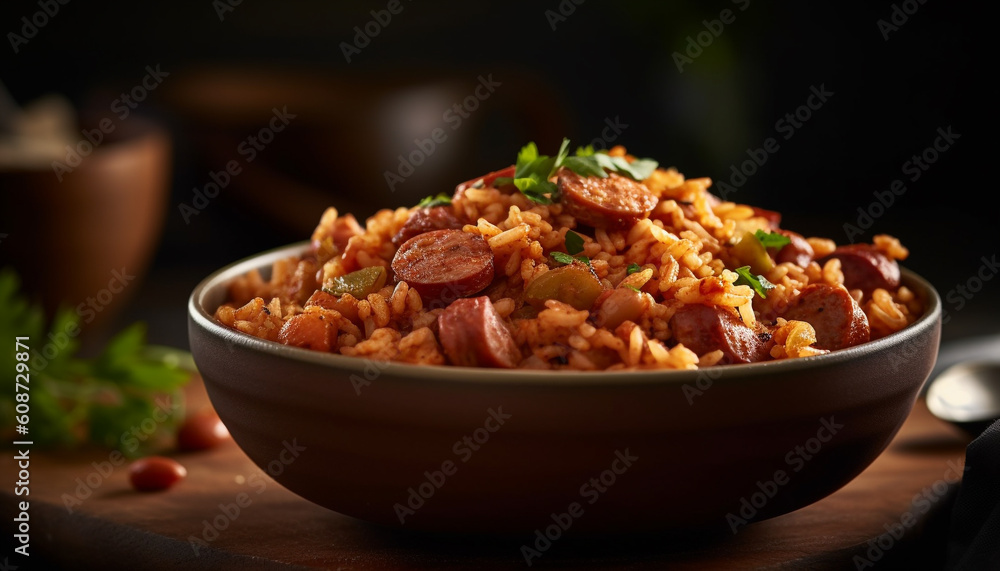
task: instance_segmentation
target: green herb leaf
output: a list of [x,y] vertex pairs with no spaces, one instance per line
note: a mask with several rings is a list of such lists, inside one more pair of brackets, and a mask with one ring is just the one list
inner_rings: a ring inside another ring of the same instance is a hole
[[567,158],[569,153],[569,146],[570,142],[568,138],[564,138],[561,143],[560,148],[557,154],[553,169],[553,175],[555,170],[562,166],[564,162]]
[[638,158],[629,163],[625,161],[627,167],[619,170],[632,178],[638,181],[644,180],[650,176],[658,166],[658,162],[651,159],[642,159]]
[[649,159],[636,159],[630,163],[623,157],[611,157],[605,151],[595,152],[592,146],[578,147],[574,156],[569,156],[569,139],[564,138],[555,157],[540,155],[535,142],[530,142],[519,150],[515,164],[515,173],[513,178],[506,177],[496,178],[494,185],[499,187],[512,183],[532,201],[542,204],[549,204],[560,199],[558,186],[550,181],[560,167],[565,167],[582,176],[608,177],[607,172],[616,172],[640,181],[648,178],[658,165],[656,161]]
[[560,263],[568,265],[572,264],[576,259],[572,256],[568,254],[561,252],[552,252],[551,255],[553,259]]
[[596,176],[600,178],[605,178],[608,176],[604,168],[596,157],[598,155],[592,155],[588,156],[580,156],[568,157],[564,162],[563,166],[584,177],[591,176]]
[[637,292],[641,293],[640,287],[639,289],[638,287],[631,285],[626,285],[625,287],[634,291]]
[[636,263],[632,263],[628,265],[627,270],[627,275],[630,275],[638,272],[641,271],[641,267]]
[[[172,395],[177,403],[183,402],[180,388],[190,379],[191,371],[182,367],[190,361],[190,355],[182,351],[161,349],[155,354],[149,352],[145,340],[145,326],[140,323],[127,328],[112,339],[99,357],[83,360],[75,355],[78,348],[79,316],[70,309],[58,310],[46,334],[42,309],[30,303],[19,293],[20,281],[12,270],[0,270],[0,304],[5,310],[0,313],[0,337],[28,336],[31,356],[29,362],[31,411],[30,438],[38,446],[73,446],[88,441],[117,448],[130,457],[169,443],[183,414],[176,412],[180,407],[171,407],[167,415],[153,414],[164,396]],[[15,383],[10,383],[9,388],[0,392],[0,432],[13,433],[16,423],[13,416]],[[12,352],[0,352],[0,365],[7,370],[15,369]],[[124,437],[142,423],[145,438],[140,441],[131,436],[128,446]],[[151,434],[146,431],[150,420],[154,421],[157,429]]]
[[427,208],[441,206],[447,206],[452,204],[450,196],[444,193],[440,193],[435,196],[428,196],[422,199],[416,206],[420,208]]
[[754,235],[759,242],[766,248],[781,248],[790,243],[791,239],[786,236],[776,232],[766,232],[759,228]]
[[536,203],[548,205],[553,202],[551,198],[545,195],[556,192],[556,185],[546,180],[543,181],[536,177],[529,177],[527,178],[515,178],[513,182],[516,187],[528,198]]
[[582,236],[571,230],[568,230],[565,236],[565,245],[567,252],[571,255],[575,255],[581,253],[584,248],[584,240]]
[[762,275],[754,275],[750,270],[750,266],[742,266],[734,270],[739,276],[735,283],[737,285],[749,285],[759,295],[763,298],[767,298],[767,292],[777,286],[770,282]]

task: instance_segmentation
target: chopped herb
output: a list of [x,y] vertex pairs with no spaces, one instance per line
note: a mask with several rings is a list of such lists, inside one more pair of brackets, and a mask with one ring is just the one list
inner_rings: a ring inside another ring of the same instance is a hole
[[584,248],[584,240],[582,236],[570,230],[566,232],[565,241],[565,247],[568,253],[556,252],[552,252],[552,257],[558,262],[565,264],[572,264],[575,260],[585,264],[589,267],[591,265],[588,257],[580,254]]
[[561,252],[552,252],[551,255],[553,259],[560,263],[570,265],[577,259],[572,256],[568,254]]
[[648,178],[659,164],[651,159],[635,159],[630,163],[623,157],[612,157],[603,151],[595,151],[592,146],[578,147],[574,155],[569,155],[569,139],[564,138],[555,157],[540,155],[535,142],[530,142],[521,149],[517,156],[514,177],[499,177],[493,184],[498,187],[513,183],[528,199],[541,204],[549,204],[559,199],[559,190],[557,185],[550,181],[560,167],[565,167],[582,176],[608,177],[607,172],[616,172],[640,181]]
[[630,275],[638,272],[641,271],[641,267],[636,263],[632,263],[628,265],[627,270],[627,275]]
[[791,239],[786,236],[776,232],[765,232],[759,228],[754,235],[763,246],[767,248],[781,248],[790,243]]
[[631,285],[624,286],[636,292],[641,293],[640,287],[639,289],[638,287]]
[[735,269],[735,271],[739,276],[735,283],[737,285],[749,285],[759,295],[763,298],[767,297],[767,291],[775,288],[776,286],[770,282],[762,275],[754,275],[750,270],[750,266],[743,266]]
[[565,244],[567,252],[571,255],[575,255],[581,253],[583,250],[584,242],[583,237],[569,229],[565,236]]
[[[9,339],[15,336],[28,336],[32,342],[30,353],[31,412],[30,439],[39,446],[77,446],[86,441],[117,449],[127,456],[133,457],[170,444],[175,426],[183,417],[183,385],[190,379],[193,368],[190,354],[179,350],[147,345],[145,324],[137,323],[123,330],[110,340],[100,355],[87,359],[78,357],[79,342],[71,332],[79,332],[80,320],[75,311],[64,309],[57,312],[46,333],[43,309],[32,304],[19,292],[20,280],[14,271],[4,268],[0,273],[0,316],[0,336]],[[13,433],[16,423],[13,390],[0,394],[0,431]],[[139,440],[127,436],[138,426],[148,424],[150,419],[157,419],[156,427]],[[0,353],[0,365],[7,371],[14,369],[14,352]],[[53,351],[54,342],[45,347],[45,340],[58,338],[66,341]]]
[[416,206],[420,208],[427,208],[439,206],[447,206],[452,204],[450,196],[444,193],[440,193],[435,196],[428,196],[422,199]]

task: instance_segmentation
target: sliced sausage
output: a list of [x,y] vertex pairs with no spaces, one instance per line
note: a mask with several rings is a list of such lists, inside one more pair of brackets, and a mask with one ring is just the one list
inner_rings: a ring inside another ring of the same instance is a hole
[[777,230],[783,235],[789,238],[791,242],[780,249],[775,256],[776,263],[793,263],[801,267],[806,268],[813,259],[815,254],[813,249],[807,240],[799,234],[788,230]]
[[458,366],[469,366],[514,368],[520,363],[522,356],[518,346],[488,297],[481,296],[474,298],[466,298],[457,300],[448,306],[438,319],[439,339],[447,357],[452,364]]
[[897,288],[900,283],[900,270],[896,261],[888,257],[873,246],[868,244],[853,244],[836,248],[832,253],[819,261],[821,265],[831,258],[836,258],[840,260],[844,277],[844,285],[849,289],[860,289],[867,295],[877,288],[891,290]]
[[595,227],[619,229],[627,228],[635,224],[639,219],[647,217],[658,202],[658,198],[642,184],[630,178],[613,173],[604,178],[594,176],[584,177],[566,168],[561,168],[558,172],[558,185],[561,195],[561,200],[567,211],[583,224]]
[[767,220],[771,229],[774,230],[778,229],[781,221],[781,213],[775,211],[752,206],[752,208],[755,217],[762,217]]
[[870,330],[867,316],[845,288],[816,283],[806,286],[800,293],[784,313],[783,317],[788,320],[804,321],[810,323],[816,331],[817,337],[816,348],[834,350],[852,346],[869,341],[870,337]]
[[477,293],[490,285],[494,277],[494,257],[492,251],[484,238],[478,234],[468,233],[459,230],[445,229],[423,233],[412,238],[401,245],[394,257],[391,266],[398,280],[405,281],[426,299],[454,299]]
[[461,229],[463,225],[455,216],[451,207],[445,206],[423,208],[413,211],[399,231],[392,237],[392,243],[397,246],[418,235],[430,231],[442,229]]
[[760,361],[767,358],[767,342],[770,337],[766,334],[760,334],[746,325],[733,310],[699,304],[691,304],[679,308],[671,319],[670,325],[674,338],[686,347],[699,355],[716,350],[723,350],[723,363],[747,363]]
[[464,182],[456,186],[453,198],[459,198],[467,188],[473,187],[480,188],[488,188],[493,186],[496,178],[513,178],[516,171],[516,167],[513,165]]

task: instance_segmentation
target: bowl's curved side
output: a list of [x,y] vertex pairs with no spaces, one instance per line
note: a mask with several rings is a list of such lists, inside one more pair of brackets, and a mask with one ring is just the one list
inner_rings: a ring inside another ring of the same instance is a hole
[[602,532],[642,531],[708,525],[739,530],[744,523],[785,513],[822,498],[846,484],[882,452],[908,414],[936,358],[940,332],[940,301],[930,284],[907,272],[907,284],[928,301],[928,314],[911,327],[888,338],[851,349],[848,357],[803,359],[799,362],[738,366],[680,374],[566,375],[570,382],[553,382],[554,374],[482,375],[471,369],[401,366],[354,359],[332,360],[298,357],[307,351],[276,351],[272,344],[225,329],[205,319],[207,308],[221,302],[227,280],[247,269],[217,274],[192,295],[189,325],[191,348],[214,405],[242,450],[291,491],[338,512],[387,525],[440,531],[531,532],[578,505],[574,529]]

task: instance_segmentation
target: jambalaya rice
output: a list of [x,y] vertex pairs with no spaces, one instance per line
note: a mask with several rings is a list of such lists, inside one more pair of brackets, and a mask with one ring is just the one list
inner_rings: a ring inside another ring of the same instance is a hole
[[[780,214],[712,196],[709,178],[687,179],[674,168],[655,168],[641,182],[629,179],[625,168],[600,176],[553,168],[549,181],[557,191],[541,197],[520,191],[509,179],[524,175],[520,159],[517,166],[460,184],[449,203],[380,210],[363,224],[331,207],[323,213],[307,254],[274,263],[268,280],[255,270],[231,282],[228,301],[214,315],[222,324],[262,339],[344,355],[418,364],[573,370],[682,369],[817,355],[888,335],[911,324],[924,311],[920,299],[899,281],[898,261],[909,254],[896,238],[879,234],[871,244],[838,247],[831,239],[803,236],[780,228]],[[623,147],[615,147],[600,159],[638,165]]]

